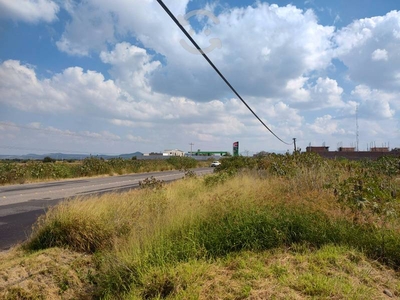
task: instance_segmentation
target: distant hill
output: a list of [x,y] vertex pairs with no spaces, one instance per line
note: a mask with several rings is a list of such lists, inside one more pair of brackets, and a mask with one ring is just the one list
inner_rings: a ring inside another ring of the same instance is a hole
[[143,153],[139,152],[135,152],[133,153],[116,155],[94,154],[93,155],[87,154],[73,154],[57,153],[37,154],[15,155],[0,155],[0,159],[4,160],[5,159],[10,159],[33,160],[43,160],[44,157],[50,157],[54,159],[61,160],[71,160],[69,159],[81,160],[87,157],[93,156],[96,157],[100,157],[106,159],[117,158],[119,157],[125,159],[130,159],[133,157],[143,156]]

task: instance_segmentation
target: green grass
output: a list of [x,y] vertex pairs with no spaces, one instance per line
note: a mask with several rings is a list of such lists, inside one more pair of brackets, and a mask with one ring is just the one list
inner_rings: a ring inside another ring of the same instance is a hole
[[[383,214],[384,210],[374,210],[368,205],[354,210],[351,197],[346,202],[338,198],[336,189],[349,178],[368,172],[364,164],[330,161],[297,155],[272,157],[248,163],[237,158],[224,162],[217,172],[204,178],[190,177],[156,189],[149,187],[127,193],[67,201],[49,211],[37,224],[32,235],[23,248],[27,256],[56,247],[88,255],[95,272],[86,283],[93,288],[92,295],[106,299],[243,299],[247,298],[258,299],[318,299],[322,298],[353,299],[383,299],[386,288],[399,297],[400,285],[397,271],[400,266],[400,221],[392,216],[400,213],[398,196],[379,202],[389,204],[394,215]],[[377,169],[390,165],[386,161],[378,167],[370,167],[378,178],[391,183],[390,188],[397,189],[399,184],[398,175]],[[62,273],[57,275],[58,289],[64,293],[72,289]],[[378,188],[375,181],[370,186]],[[369,181],[363,181],[368,188]],[[244,164],[252,168],[246,170]]]

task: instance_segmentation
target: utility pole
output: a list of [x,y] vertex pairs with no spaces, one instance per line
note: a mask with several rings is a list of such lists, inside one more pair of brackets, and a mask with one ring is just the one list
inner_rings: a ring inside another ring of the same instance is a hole
[[195,144],[193,143],[188,144],[191,146],[191,156],[193,156],[192,150],[192,146]]
[[294,153],[295,153],[297,149],[296,146],[296,138],[293,138],[294,148]]
[[358,117],[358,103],[356,106],[356,150],[358,153],[359,149],[359,132]]

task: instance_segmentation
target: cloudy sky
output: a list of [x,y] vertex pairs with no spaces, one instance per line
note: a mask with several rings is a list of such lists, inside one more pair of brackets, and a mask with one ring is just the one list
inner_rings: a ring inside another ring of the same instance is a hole
[[282,152],[293,149],[292,139],[297,138],[297,146],[304,150],[310,143],[315,146],[324,144],[334,151],[339,146],[357,146],[357,131],[359,150],[366,150],[370,145],[400,147],[400,5],[398,0],[294,0],[290,1],[164,0],[166,4],[248,104],[274,133],[289,145],[278,140],[256,119],[194,48],[155,0],[0,0],[0,154],[47,153],[51,152],[107,154],[160,151],[177,148],[185,151],[196,150],[232,150],[232,142],[240,141],[240,153],[251,154],[264,150]]

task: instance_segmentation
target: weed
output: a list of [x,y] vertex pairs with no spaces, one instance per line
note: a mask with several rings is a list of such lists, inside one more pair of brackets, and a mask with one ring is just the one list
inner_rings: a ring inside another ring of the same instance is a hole
[[156,179],[155,177],[151,176],[150,178],[146,178],[142,181],[139,181],[139,187],[142,189],[158,190],[161,189],[164,185],[164,181],[162,180]]

